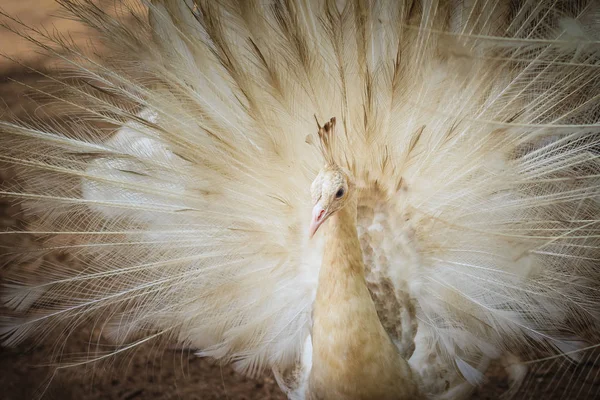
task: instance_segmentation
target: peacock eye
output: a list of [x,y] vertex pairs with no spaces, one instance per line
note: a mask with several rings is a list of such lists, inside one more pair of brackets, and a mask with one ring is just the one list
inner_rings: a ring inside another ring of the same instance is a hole
[[342,188],[340,188],[337,192],[335,196],[335,197],[339,199],[340,198],[344,195],[344,189]]

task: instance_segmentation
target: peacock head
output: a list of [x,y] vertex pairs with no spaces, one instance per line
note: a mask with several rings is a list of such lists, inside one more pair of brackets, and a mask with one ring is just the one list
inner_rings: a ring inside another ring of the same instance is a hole
[[309,230],[309,236],[312,237],[323,223],[332,215],[344,207],[348,202],[351,196],[354,186],[350,173],[339,166],[335,161],[333,157],[333,142],[335,130],[335,118],[331,118],[323,127],[317,122],[322,153],[326,161],[325,165],[321,170],[311,185],[311,194],[314,207],[312,213],[312,218]]

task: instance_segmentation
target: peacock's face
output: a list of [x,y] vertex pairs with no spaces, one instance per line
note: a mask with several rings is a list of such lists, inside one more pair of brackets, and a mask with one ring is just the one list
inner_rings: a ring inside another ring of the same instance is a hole
[[311,193],[313,204],[314,204],[309,232],[309,236],[312,237],[318,229],[327,219],[330,216],[342,208],[347,203],[352,185],[348,174],[337,166],[326,165],[319,173],[311,186]]

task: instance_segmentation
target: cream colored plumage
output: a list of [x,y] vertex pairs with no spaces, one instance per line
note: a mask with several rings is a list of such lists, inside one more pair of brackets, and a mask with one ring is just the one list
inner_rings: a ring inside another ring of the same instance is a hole
[[[325,239],[331,220],[310,240],[311,184],[323,164],[314,119],[337,118],[338,133],[330,146],[340,165],[352,173],[356,187],[357,227],[367,285],[382,325],[410,370],[411,380],[427,398],[468,398],[493,360],[533,351],[585,354],[584,331],[599,328],[600,236],[600,69],[598,3],[544,1],[500,2],[478,1],[152,1],[146,18],[116,19],[85,2],[65,2],[66,7],[101,32],[112,58],[97,62],[65,42],[65,61],[88,85],[67,83],[55,98],[77,108],[81,115],[73,125],[1,122],[0,160],[14,165],[21,179],[1,192],[18,200],[38,224],[31,234],[51,235],[50,243],[28,258],[58,249],[69,251],[84,266],[79,270],[52,264],[31,275],[17,273],[3,291],[3,300],[13,311],[2,323],[3,340],[10,345],[62,322],[71,330],[91,317],[122,350],[162,336],[207,356],[233,363],[241,373],[253,374],[272,367],[281,386],[291,397],[304,398],[312,368],[324,368],[314,356],[310,333],[335,322],[335,315],[311,318],[323,260],[332,239]],[[111,136],[96,122],[115,124],[119,130]]]
[[[379,319],[375,305],[368,290],[365,278],[363,259],[357,232],[357,209],[358,199],[354,180],[350,172],[341,169],[331,151],[325,151],[327,163],[312,184],[312,197],[316,205],[313,214],[313,224],[316,228],[310,230],[311,236],[320,225],[329,219],[312,318],[311,342],[312,352],[310,373],[306,382],[299,382],[305,389],[307,399],[420,399],[418,381],[407,362],[401,356]],[[318,130],[323,149],[330,150],[328,137],[335,137],[335,118]]]

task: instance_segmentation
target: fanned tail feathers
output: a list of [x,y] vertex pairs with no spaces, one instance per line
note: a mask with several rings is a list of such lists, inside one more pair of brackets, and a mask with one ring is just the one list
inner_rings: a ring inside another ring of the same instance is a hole
[[[322,122],[335,115],[340,133],[334,147],[339,161],[357,176],[363,209],[373,211],[364,220],[365,262],[375,286],[383,275],[389,282],[395,307],[411,308],[410,323],[390,319],[397,329],[399,349],[423,377],[433,354],[456,371],[449,381],[479,384],[490,359],[527,350],[576,354],[597,339],[582,332],[597,329],[600,273],[600,73],[598,7],[597,2],[525,2],[517,7],[505,2],[374,1],[232,1],[154,1],[148,4],[148,18],[113,17],[86,1],[64,1],[65,7],[101,33],[113,55],[99,62],[74,47],[64,48],[66,66],[85,84],[64,82],[54,99],[74,109],[81,117],[68,123],[0,121],[0,160],[17,170],[17,179],[4,185],[1,194],[16,200],[34,221],[28,231],[44,243],[36,249],[8,252],[5,263],[19,265],[19,259],[40,259],[55,251],[68,252],[80,266],[48,261],[33,271],[11,270],[3,299],[13,315],[1,326],[4,342],[11,345],[63,322],[69,330],[91,317],[123,348],[146,338],[164,335],[207,356],[234,363],[243,373],[256,374],[266,367],[289,368],[300,358],[309,330],[322,244],[319,236],[309,242],[310,184],[321,165],[314,115]],[[30,32],[37,41],[62,43],[40,32]],[[22,231],[5,231],[2,236],[28,234]]]

